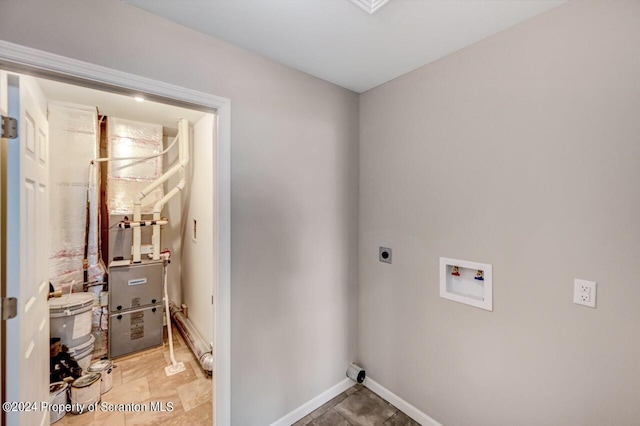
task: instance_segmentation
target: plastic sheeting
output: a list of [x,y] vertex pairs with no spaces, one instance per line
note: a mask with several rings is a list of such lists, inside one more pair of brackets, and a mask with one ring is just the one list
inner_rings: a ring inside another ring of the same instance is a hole
[[[154,158],[145,160],[129,160],[109,161],[107,172],[107,208],[110,214],[132,214],[134,200],[137,194],[163,174],[162,155]],[[112,158],[135,157],[147,156],[160,153],[163,149],[162,126],[117,118],[110,116],[107,120],[108,156]],[[154,204],[163,197],[163,190],[161,185],[143,200],[142,213],[152,213]]]
[[[51,187],[50,210],[50,280],[56,289],[67,286],[74,281],[83,283],[84,236],[86,217],[87,185],[88,185],[90,161],[97,156],[99,144],[99,128],[96,108],[62,103],[51,103],[47,106],[49,111],[50,155],[50,181]],[[90,198],[91,204],[89,238],[89,271],[90,281],[101,281],[104,273],[98,262],[98,237],[99,225],[98,214],[99,184],[97,171],[93,168]]]

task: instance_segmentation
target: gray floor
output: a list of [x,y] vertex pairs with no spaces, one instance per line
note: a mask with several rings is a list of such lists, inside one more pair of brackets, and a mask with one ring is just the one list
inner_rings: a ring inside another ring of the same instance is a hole
[[294,426],[390,426],[419,426],[419,424],[411,419],[392,405],[361,385],[355,385],[339,395],[293,425]]

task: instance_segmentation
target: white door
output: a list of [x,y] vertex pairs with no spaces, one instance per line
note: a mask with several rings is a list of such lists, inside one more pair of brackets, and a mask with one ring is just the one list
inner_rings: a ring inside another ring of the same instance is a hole
[[[19,119],[18,138],[7,141],[7,198],[6,295],[18,299],[18,316],[6,322],[6,402],[46,402],[49,398],[49,319],[47,299],[48,291],[48,253],[49,241],[48,222],[49,187],[48,164],[48,125],[46,117],[46,99],[34,80],[27,77],[8,74],[8,114]],[[7,413],[7,425],[49,425],[49,414],[40,410],[38,405],[38,410]]]

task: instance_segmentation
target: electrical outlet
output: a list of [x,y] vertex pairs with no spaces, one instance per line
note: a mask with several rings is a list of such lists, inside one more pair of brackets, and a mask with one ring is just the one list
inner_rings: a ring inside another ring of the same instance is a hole
[[596,307],[596,282],[589,281],[578,279],[574,279],[574,303],[594,308]]

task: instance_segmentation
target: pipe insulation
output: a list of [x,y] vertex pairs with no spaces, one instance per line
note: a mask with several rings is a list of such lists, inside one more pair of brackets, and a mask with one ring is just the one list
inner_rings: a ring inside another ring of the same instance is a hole
[[211,374],[213,371],[213,364],[214,360],[213,356],[212,349],[202,338],[188,318],[186,318],[181,309],[171,302],[170,307],[171,316],[175,325],[182,335],[193,353],[199,361],[203,369]]

